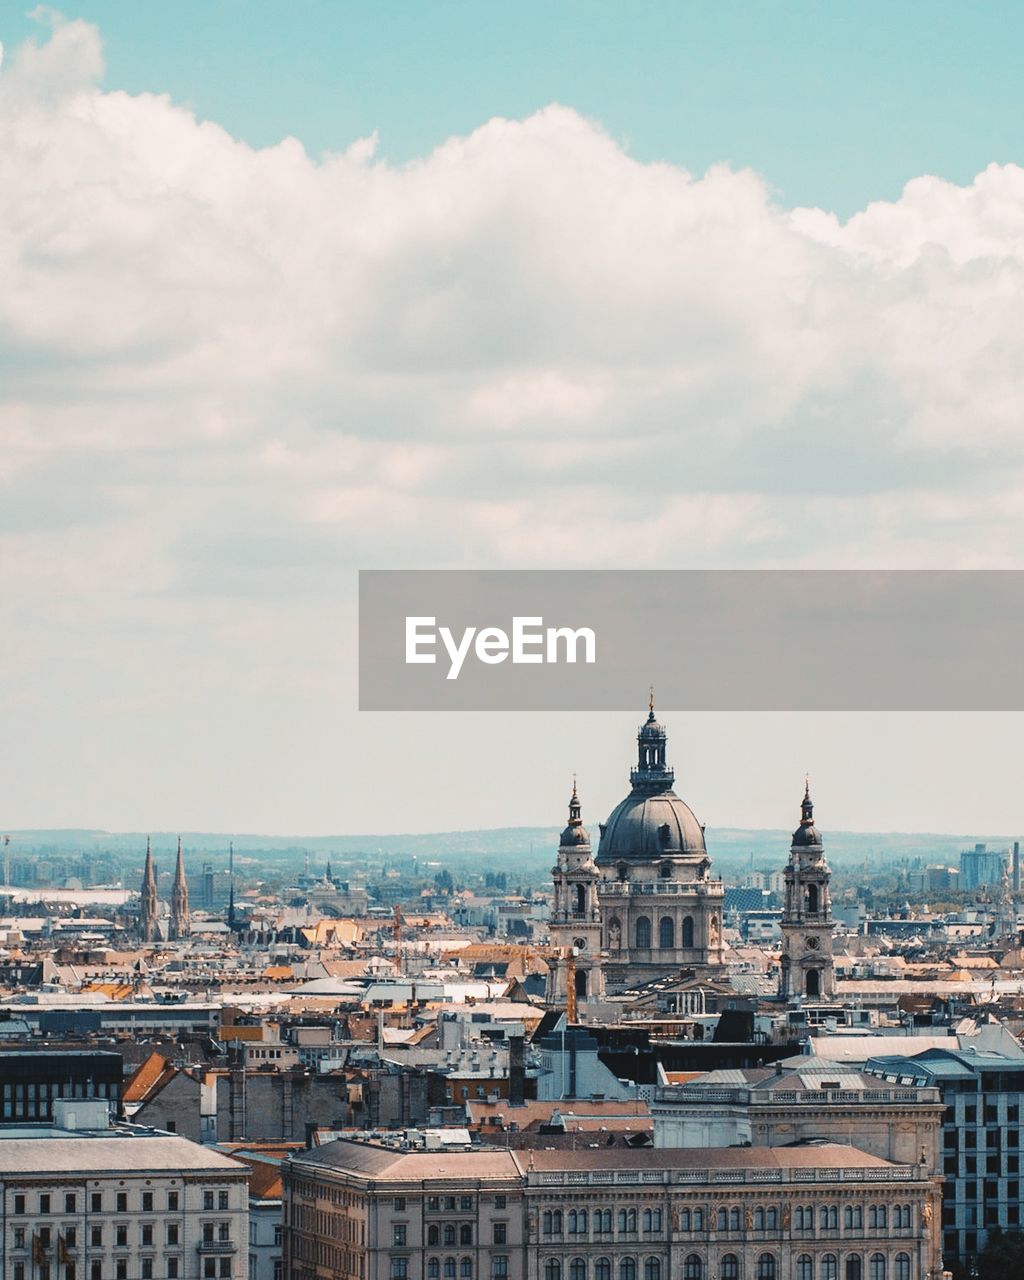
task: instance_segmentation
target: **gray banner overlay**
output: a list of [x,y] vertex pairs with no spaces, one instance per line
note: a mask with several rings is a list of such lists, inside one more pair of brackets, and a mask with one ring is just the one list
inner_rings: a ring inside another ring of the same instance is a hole
[[637,710],[653,684],[660,706],[699,710],[1024,710],[1024,571],[558,571],[361,571],[359,578],[359,704],[361,710]]

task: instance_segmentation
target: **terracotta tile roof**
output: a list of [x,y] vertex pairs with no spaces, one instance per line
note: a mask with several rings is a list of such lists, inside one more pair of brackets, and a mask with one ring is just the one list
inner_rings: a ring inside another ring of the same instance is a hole
[[177,1074],[176,1069],[160,1054],[154,1051],[143,1061],[133,1074],[125,1088],[123,1095],[123,1103],[140,1103],[155,1095]]

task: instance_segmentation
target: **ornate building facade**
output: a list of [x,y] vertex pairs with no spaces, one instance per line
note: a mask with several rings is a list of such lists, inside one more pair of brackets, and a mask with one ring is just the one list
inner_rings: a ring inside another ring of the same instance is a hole
[[616,1280],[940,1280],[939,1239],[940,1185],[921,1164],[889,1162],[847,1146],[827,1143],[800,1147],[667,1150],[608,1148],[597,1150],[485,1149],[445,1153],[442,1171],[436,1154],[340,1140],[295,1154],[282,1168],[288,1280]]
[[[593,858],[589,835],[582,823],[580,803],[575,782],[569,806],[569,822],[561,836],[557,862],[553,869],[554,897],[549,932],[552,945],[573,956],[573,980],[577,1002],[600,998],[605,993],[601,963],[602,930],[598,892],[599,874]],[[569,965],[555,962],[550,967],[546,998],[550,1006],[565,1007]]]
[[604,977],[609,991],[618,991],[686,969],[702,971],[722,965],[722,909],[724,890],[721,880],[711,878],[703,826],[673,790],[674,773],[667,763],[667,733],[655,715],[652,695],[647,721],[639,728],[637,765],[630,772],[631,791],[601,826],[596,868],[601,878],[598,885]]
[[808,784],[803,798],[801,822],[793,835],[789,862],[785,871],[785,904],[781,924],[783,943],[779,983],[779,997],[831,998],[834,993],[834,966],[832,950],[833,921],[829,889],[830,869],[825,859],[821,837],[814,825],[813,810]]

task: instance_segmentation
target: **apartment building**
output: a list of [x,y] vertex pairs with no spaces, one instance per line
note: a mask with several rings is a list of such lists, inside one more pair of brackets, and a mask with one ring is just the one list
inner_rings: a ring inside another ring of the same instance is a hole
[[108,1126],[106,1103],[57,1100],[53,1126],[6,1126],[0,1129],[0,1234],[3,1246],[0,1280],[247,1280],[248,1170],[244,1165],[175,1135]]

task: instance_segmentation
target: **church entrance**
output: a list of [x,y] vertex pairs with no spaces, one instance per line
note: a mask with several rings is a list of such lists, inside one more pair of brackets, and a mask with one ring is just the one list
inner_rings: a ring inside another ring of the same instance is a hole
[[810,997],[818,997],[820,994],[820,971],[813,969],[807,972],[806,979],[806,995]]

